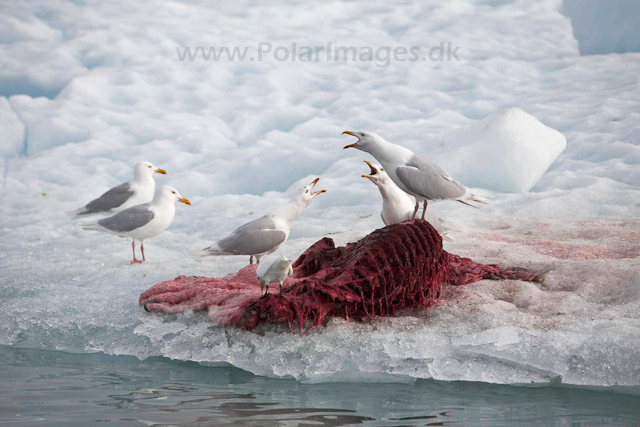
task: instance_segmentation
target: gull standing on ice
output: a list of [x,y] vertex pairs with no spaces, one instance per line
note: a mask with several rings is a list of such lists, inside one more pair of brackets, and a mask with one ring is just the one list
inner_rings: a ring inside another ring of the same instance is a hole
[[266,256],[256,269],[256,273],[261,285],[261,293],[266,285],[265,295],[268,294],[269,284],[272,282],[279,282],[280,288],[280,294],[281,292],[283,283],[286,278],[293,273],[292,263],[283,255],[274,255],[276,254]]
[[[379,188],[383,201],[381,215],[384,225],[389,225],[401,223],[411,219],[414,208],[414,204],[406,193],[399,188],[390,178],[383,168],[366,160],[371,172],[367,175],[362,175],[363,178],[367,178]],[[445,227],[431,210],[428,209],[424,217],[438,232],[445,241],[455,241],[447,232],[449,230]]]
[[262,257],[275,251],[287,240],[293,223],[304,209],[313,202],[316,196],[327,190],[312,191],[320,178],[316,178],[313,182],[299,190],[295,197],[285,205],[277,208],[264,216],[239,227],[228,236],[216,242],[209,247],[193,252],[201,257],[231,255],[250,255],[249,263],[252,264],[254,255],[259,264]]
[[[162,185],[151,202],[131,207],[110,217],[104,218],[95,222],[88,222],[79,224],[85,229],[104,232],[133,239],[132,245],[133,257],[131,264],[139,263],[146,261],[144,251],[144,240],[159,235],[170,225],[174,218],[176,201],[191,205],[190,201],[179,194],[177,190],[167,185]],[[136,260],[135,243],[137,239],[141,242],[142,260]]]
[[98,198],[90,202],[86,206],[68,213],[77,218],[102,213],[111,213],[141,204],[150,202],[154,198],[155,186],[154,173],[166,174],[165,170],[156,167],[148,161],[139,161],[134,168],[134,179],[110,189]]
[[488,201],[471,193],[468,188],[456,181],[437,165],[420,158],[409,149],[389,142],[373,132],[364,131],[360,132],[344,131],[343,134],[348,134],[358,138],[358,142],[344,146],[344,149],[353,148],[369,153],[375,157],[381,164],[395,184],[406,193],[415,197],[416,202],[411,220],[414,220],[418,211],[420,202],[423,202],[424,209],[422,215],[423,221],[427,206],[427,200],[445,199],[457,201],[478,208],[473,202],[482,203],[487,203]]

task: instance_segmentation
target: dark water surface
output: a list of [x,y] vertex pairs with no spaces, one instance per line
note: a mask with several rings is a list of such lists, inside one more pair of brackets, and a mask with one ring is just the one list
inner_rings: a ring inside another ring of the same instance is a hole
[[293,380],[267,379],[230,367],[206,367],[193,363],[157,358],[141,361],[133,357],[96,354],[70,354],[61,352],[0,347],[0,426],[85,426],[89,425],[116,426],[211,425],[265,426],[418,425],[513,425],[612,426],[640,425],[640,395],[605,390],[591,390],[560,386],[508,386],[460,382],[418,381],[414,384],[348,383],[300,384]]

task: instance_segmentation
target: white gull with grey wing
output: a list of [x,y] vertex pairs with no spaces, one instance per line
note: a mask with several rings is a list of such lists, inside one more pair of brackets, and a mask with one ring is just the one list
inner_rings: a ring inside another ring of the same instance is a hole
[[[377,186],[383,199],[381,217],[385,225],[389,225],[396,224],[411,220],[414,209],[414,205],[409,196],[394,183],[382,167],[365,160],[370,168],[370,173],[361,176],[368,179]],[[445,241],[454,241],[455,239],[448,234],[449,229],[443,225],[437,216],[428,208],[423,218],[432,225]]]
[[77,218],[103,213],[112,213],[126,209],[130,207],[150,202],[154,198],[155,186],[154,173],[166,174],[165,170],[156,167],[148,161],[139,161],[134,168],[134,179],[112,188],[80,209],[67,213]]
[[287,240],[293,223],[304,209],[320,194],[326,190],[312,191],[319,180],[319,177],[310,184],[302,188],[290,202],[255,220],[241,226],[235,230],[228,236],[216,242],[209,247],[193,252],[197,255],[203,257],[233,255],[250,255],[250,265],[255,255],[258,264],[262,257],[275,251]]
[[[178,201],[190,205],[190,201],[180,195],[177,190],[164,184],[158,191],[151,202],[131,207],[115,215],[92,222],[86,222],[80,224],[84,229],[108,233],[132,239],[133,259],[131,263],[138,263],[146,260],[144,253],[144,240],[159,235],[171,224],[175,215],[175,202]],[[137,260],[135,254],[135,240],[141,241],[142,261]]]
[[456,181],[437,165],[419,157],[409,149],[387,141],[375,133],[366,131],[356,132],[346,131],[342,133],[358,137],[358,142],[346,146],[343,148],[354,148],[371,154],[378,160],[396,185],[405,192],[415,197],[416,203],[412,220],[414,219],[419,207],[419,203],[423,201],[426,213],[427,201],[432,200],[444,199],[457,201],[473,207],[479,207],[474,203],[487,203],[486,199],[477,196],[462,184]]

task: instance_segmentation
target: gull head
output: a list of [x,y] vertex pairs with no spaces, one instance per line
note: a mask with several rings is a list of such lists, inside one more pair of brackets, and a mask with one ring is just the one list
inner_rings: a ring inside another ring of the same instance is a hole
[[136,165],[134,171],[134,178],[151,177],[154,173],[165,174],[167,173],[164,169],[158,168],[151,163],[146,161],[139,161]]
[[320,179],[321,178],[317,178],[309,184],[299,190],[296,197],[303,202],[307,206],[312,203],[315,198],[320,194],[326,192],[326,190],[313,191],[314,188]]
[[182,196],[176,189],[172,187],[167,185],[163,185],[158,191],[156,197],[160,197],[164,199],[164,200],[168,200],[174,203],[179,202],[184,203],[188,205],[192,205],[190,201]]
[[390,178],[382,167],[383,166],[373,164],[367,160],[365,160],[370,169],[370,173],[361,175],[361,177],[368,179],[379,187],[382,187],[387,184],[390,180]]
[[375,133],[374,132],[364,131],[352,132],[354,131],[344,131],[343,134],[347,134],[358,138],[357,142],[344,146],[344,149],[351,148],[355,148],[362,151],[370,153],[374,153],[387,142],[384,139]]

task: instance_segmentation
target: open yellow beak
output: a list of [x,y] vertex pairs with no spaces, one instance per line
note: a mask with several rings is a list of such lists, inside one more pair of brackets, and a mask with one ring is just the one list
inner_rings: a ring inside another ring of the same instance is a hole
[[[311,184],[313,189],[320,179],[321,178],[316,178]],[[320,190],[316,192],[311,193],[314,195],[314,196],[322,193],[326,192],[326,190]]]
[[[367,160],[364,160],[364,161],[370,168],[371,169],[370,174],[374,174],[376,171],[372,163]],[[361,175],[361,177],[366,178],[372,178],[372,175]]]
[[164,175],[165,173],[166,175],[166,171],[163,169],[159,168],[154,171],[157,173],[159,173]]
[[[347,134],[352,136],[357,137],[354,132],[350,131],[345,131],[341,134]],[[345,146],[342,148],[345,149],[355,147],[357,143],[353,143]]]
[[178,201],[188,205],[191,205],[191,202],[187,199],[183,197],[182,197],[178,199]]

